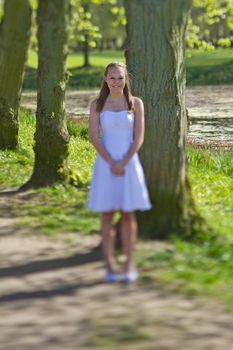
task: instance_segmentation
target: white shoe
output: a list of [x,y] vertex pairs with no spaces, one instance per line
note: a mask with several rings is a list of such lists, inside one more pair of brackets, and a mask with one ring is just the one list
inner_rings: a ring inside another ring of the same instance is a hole
[[128,283],[130,283],[135,282],[138,278],[139,277],[137,271],[130,271],[132,272],[128,272],[124,273],[124,281]]

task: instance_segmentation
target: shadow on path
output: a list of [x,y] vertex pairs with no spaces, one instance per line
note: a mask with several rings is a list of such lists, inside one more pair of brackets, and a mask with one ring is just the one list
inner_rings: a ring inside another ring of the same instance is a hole
[[15,195],[24,192],[19,189],[15,189],[13,190],[5,190],[0,192],[0,197],[7,197]]
[[0,297],[0,304],[8,302],[20,301],[25,300],[46,299],[55,297],[63,295],[67,296],[68,295],[72,295],[76,293],[79,289],[89,288],[106,283],[105,282],[100,280],[98,281],[86,282],[82,282],[74,284],[70,284],[51,289],[52,290],[44,290],[44,289],[26,292],[17,292],[8,294],[1,296]]
[[0,268],[0,278],[19,277],[30,274],[43,272],[51,270],[57,270],[63,268],[70,268],[70,267],[93,263],[102,260],[102,254],[100,245],[99,245],[95,247],[88,253],[79,253],[74,255],[67,258],[62,258],[42,260],[35,261],[20,265],[10,267]]

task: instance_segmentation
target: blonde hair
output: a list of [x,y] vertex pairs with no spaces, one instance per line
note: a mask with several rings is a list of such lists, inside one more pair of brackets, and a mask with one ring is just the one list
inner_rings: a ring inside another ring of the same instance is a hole
[[123,90],[128,106],[129,111],[133,111],[134,109],[133,98],[130,87],[129,74],[127,70],[127,68],[125,64],[117,61],[114,61],[107,65],[107,67],[105,68],[103,80],[99,94],[96,100],[96,110],[97,112],[101,112],[103,108],[107,98],[109,94],[109,89],[107,84],[105,80],[106,77],[110,68],[112,68],[119,67],[124,69],[125,77],[125,86]]

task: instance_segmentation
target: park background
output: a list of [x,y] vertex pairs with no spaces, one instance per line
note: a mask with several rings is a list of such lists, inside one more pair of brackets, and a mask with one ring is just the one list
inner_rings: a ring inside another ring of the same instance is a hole
[[[2,277],[9,266],[19,265],[11,277],[23,274],[23,268],[27,270],[29,275],[39,271],[56,270],[56,258],[52,267],[43,262],[43,251],[57,248],[61,255],[64,249],[73,254],[67,255],[60,267],[68,266],[77,268],[79,261],[75,254],[75,249],[88,249],[98,242],[99,217],[86,209],[86,202],[95,152],[88,139],[88,105],[96,94],[101,82],[104,67],[111,61],[125,61],[124,48],[126,37],[125,26],[126,20],[122,1],[71,1],[69,36],[69,54],[67,58],[68,80],[66,98],[67,125],[70,137],[68,163],[68,174],[66,183],[57,183],[50,187],[43,187],[22,192],[17,192],[18,188],[27,182],[31,175],[34,161],[33,140],[36,123],[35,119],[38,57],[36,15],[37,1],[30,1],[34,11],[32,17],[32,32],[24,76],[19,119],[19,138],[17,150],[0,150],[1,226],[2,237],[7,236],[5,250],[2,259]],[[194,0],[186,38],[186,58],[187,76],[186,103],[189,110],[190,121],[188,139],[187,156],[189,163],[189,173],[193,194],[198,211],[204,219],[211,233],[198,239],[187,240],[175,235],[164,241],[157,241],[156,233],[153,241],[141,238],[135,253],[137,262],[141,273],[141,287],[151,290],[156,286],[163,294],[172,293],[193,299],[204,298],[204,305],[214,305],[220,313],[227,309],[230,315],[233,306],[232,291],[233,252],[232,247],[233,222],[232,218],[233,206],[232,189],[233,159],[232,152],[233,136],[232,95],[233,69],[232,28],[233,22],[232,1],[202,1]],[[112,329],[108,329],[106,321],[94,323],[87,318],[94,335],[89,340],[92,347],[106,349],[134,346],[137,341],[143,345],[152,336],[149,330],[152,322],[142,326],[137,318],[135,327],[129,327],[132,319],[126,320],[121,328],[117,317],[110,316]],[[67,286],[63,281],[53,289],[53,280],[50,276],[51,290],[47,284],[45,290],[42,284],[30,283],[30,293],[24,284],[18,290],[17,283],[7,287],[2,301],[22,302],[28,298],[33,301],[37,295],[42,299],[54,297],[69,294],[72,288]],[[32,250],[19,251],[11,261],[9,257],[19,245],[39,238],[41,245],[36,241],[31,245]],[[14,337],[9,341],[9,330],[3,340],[10,350],[18,342]],[[28,335],[26,329],[22,324],[24,337],[20,338],[19,344],[23,344]],[[11,324],[14,330],[21,322],[20,318]],[[2,0],[0,18],[4,16]],[[54,329],[54,337],[60,338]],[[85,272],[91,274],[91,267]],[[47,342],[47,349],[53,341]],[[49,339],[41,335],[41,340]],[[40,259],[42,268],[38,268]],[[34,248],[37,255],[33,255]]]

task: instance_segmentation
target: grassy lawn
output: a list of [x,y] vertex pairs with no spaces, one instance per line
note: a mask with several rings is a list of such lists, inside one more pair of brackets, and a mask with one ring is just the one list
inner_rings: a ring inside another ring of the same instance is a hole
[[[186,51],[187,79],[187,85],[226,84],[232,84],[233,80],[233,49],[217,49],[212,52],[208,52],[189,50]],[[94,52],[96,51],[90,53],[90,59],[91,67],[86,69],[82,68],[83,58],[81,53],[75,54],[73,53],[68,56],[67,63],[67,67],[70,73],[70,77],[68,87],[74,89],[83,89],[98,88],[102,79],[103,69],[110,61],[125,61],[124,55],[124,51],[112,51]],[[37,56],[34,52],[30,52],[24,80],[24,88],[31,89],[36,89],[36,78]]]
[[233,208],[233,154],[221,151],[196,150],[190,147],[188,150],[188,157],[190,165],[190,178],[193,194],[198,211],[202,217],[204,217],[209,226],[213,228],[216,233],[216,239],[211,240],[207,240],[203,243],[185,242],[176,237],[172,242],[172,246],[165,249],[156,250],[156,245],[138,250],[137,255],[138,263],[141,268],[146,270],[145,279],[150,281],[156,280],[164,283],[164,285],[172,290],[182,292],[188,295],[197,295],[210,296],[222,300],[229,309],[233,310],[233,298],[232,294],[233,286],[233,222],[232,218]]
[[[114,61],[125,61],[124,55],[124,51],[108,51],[98,52],[93,51],[90,55],[90,64],[94,66],[95,67],[105,67],[109,62]],[[83,65],[83,55],[80,53],[74,54],[76,53],[71,53],[68,55],[67,62],[67,68],[70,69],[80,67]],[[30,51],[28,59],[27,65],[32,68],[37,68],[38,62],[38,58],[36,53],[32,51]]]
[[193,51],[187,50],[186,54],[187,76],[187,85],[208,85],[233,84],[233,49],[227,49],[217,49],[212,52],[203,52]]
[[233,61],[233,50],[229,48],[225,48],[227,49],[217,49],[211,52],[190,50],[190,49],[186,51],[186,63],[188,68],[193,67],[216,66],[228,64]]
[[[233,155],[226,152],[195,150],[189,146],[188,151],[188,157],[190,165],[190,178],[197,209],[216,233],[216,239],[208,240],[201,242],[184,242],[177,237],[161,246],[158,242],[145,242],[141,240],[136,251],[136,259],[141,271],[143,283],[152,283],[156,281],[173,290],[191,295],[203,295],[222,300],[228,308],[233,309],[233,299],[232,295],[233,281],[233,223],[232,219],[233,205]],[[19,203],[9,204],[9,210],[16,216],[19,228],[25,225],[32,228],[39,234],[44,234],[54,237],[59,233],[64,235],[68,232],[74,232],[78,234],[87,235],[99,232],[99,217],[86,209],[86,204],[90,178],[95,155],[95,151],[87,139],[87,130],[85,125],[77,125],[70,122],[69,129],[71,136],[69,153],[70,181],[78,186],[58,184],[50,188],[43,188],[26,192],[26,199]],[[15,151],[0,151],[0,188],[17,187],[24,183],[30,176],[32,170],[34,158],[32,146],[35,126],[35,117],[21,111],[19,138],[19,149]]]

